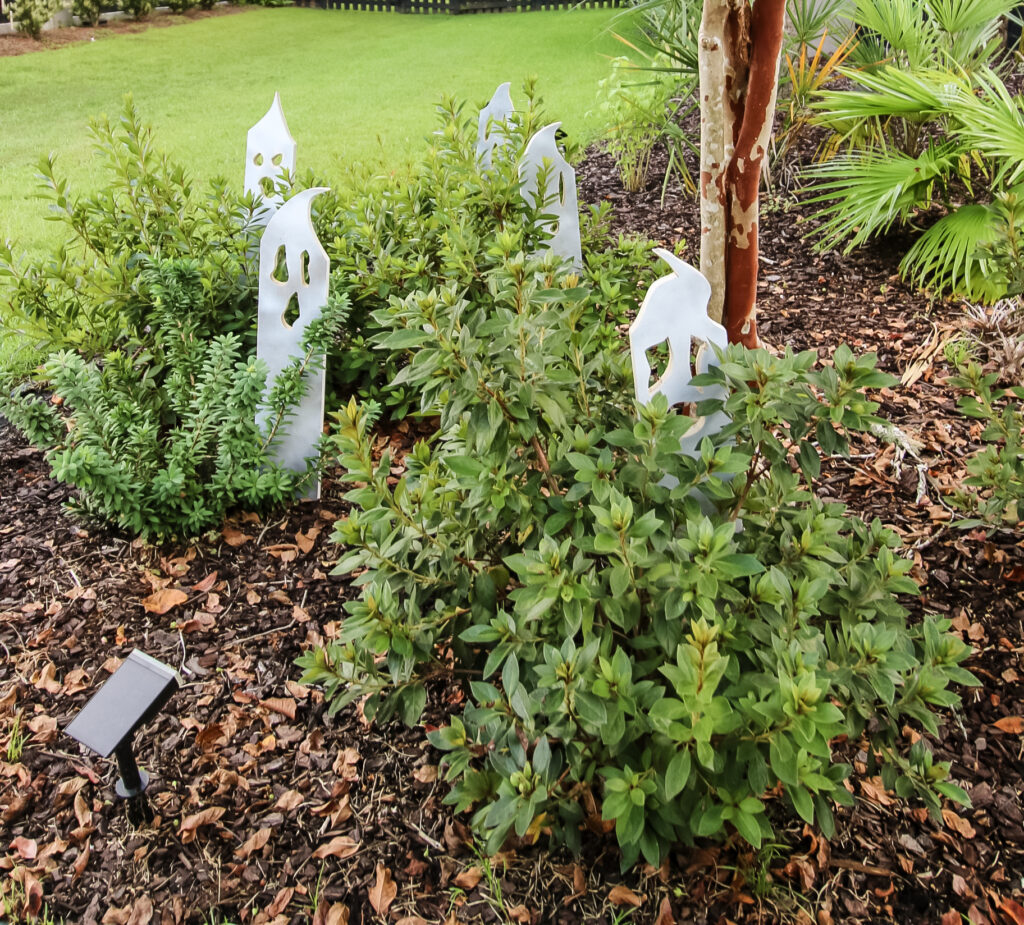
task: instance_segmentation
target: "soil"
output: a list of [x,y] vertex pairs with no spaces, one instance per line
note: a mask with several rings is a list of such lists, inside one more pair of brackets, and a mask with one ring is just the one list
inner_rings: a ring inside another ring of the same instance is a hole
[[[41,455],[6,426],[0,431],[0,731],[1,856],[7,884],[71,923],[228,922],[257,923],[471,922],[564,923],[769,923],[1024,923],[1024,738],[1024,545],[1015,534],[955,530],[945,496],[962,480],[964,459],[979,444],[979,427],[958,414],[941,344],[959,332],[961,305],[930,300],[900,283],[896,266],[907,242],[894,237],[847,256],[813,253],[806,240],[812,210],[782,193],[762,209],[761,335],[777,348],[814,349],[824,361],[839,342],[878,353],[880,365],[905,383],[882,391],[882,413],[908,437],[914,452],[866,438],[849,459],[823,468],[818,490],[895,527],[912,547],[922,596],[907,603],[915,615],[940,612],[976,650],[968,665],[982,685],[963,692],[963,709],[943,712],[934,750],[973,800],[969,808],[948,804],[938,819],[888,793],[855,744],[846,746],[857,806],[839,813],[837,834],[829,842],[801,823],[780,821],[777,844],[755,853],[736,844],[707,843],[677,852],[663,866],[620,873],[612,842],[591,835],[580,858],[523,844],[485,862],[472,849],[466,822],[442,804],[446,790],[422,727],[368,726],[355,705],[330,716],[321,692],[301,685],[294,659],[311,645],[337,637],[349,586],[329,573],[339,551],[330,543],[331,525],[346,509],[330,479],[320,503],[295,506],[275,521],[241,516],[194,545],[148,546],[78,522],[63,509],[70,492],[51,479]],[[61,730],[134,646],[177,668],[186,684],[137,738],[137,755],[151,775],[152,824],[133,828],[113,790],[117,767],[77,747]],[[584,202],[611,201],[616,231],[641,231],[689,256],[696,254],[697,208],[693,199],[671,189],[662,205],[656,164],[648,190],[627,195],[608,156],[595,150],[579,171]],[[435,689],[428,706],[427,724],[442,723],[458,693]],[[400,451],[417,435],[404,422],[379,438]]]
[[0,57],[20,55],[35,52],[56,50],[80,42],[93,42],[114,35],[139,33],[149,29],[178,25],[211,17],[229,15],[245,12],[248,7],[229,4],[215,7],[209,10],[193,9],[180,14],[167,12],[155,12],[140,20],[120,19],[102,23],[94,27],[67,27],[44,32],[39,40],[20,33],[0,35]]

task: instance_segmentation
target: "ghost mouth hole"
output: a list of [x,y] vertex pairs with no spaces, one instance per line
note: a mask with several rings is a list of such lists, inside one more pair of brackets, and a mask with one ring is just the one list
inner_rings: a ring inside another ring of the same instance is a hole
[[298,320],[300,316],[300,310],[297,295],[293,294],[289,300],[288,304],[280,317],[285,328],[291,329]]
[[273,196],[275,191],[274,180],[268,177],[264,177],[259,180],[259,185],[263,195],[266,198]]

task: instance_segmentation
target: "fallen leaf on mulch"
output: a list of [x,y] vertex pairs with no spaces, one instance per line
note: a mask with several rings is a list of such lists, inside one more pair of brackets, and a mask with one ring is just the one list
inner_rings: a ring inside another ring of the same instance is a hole
[[1011,898],[1007,897],[1001,900],[1000,905],[1000,911],[1011,921],[1016,925],[1024,925],[1024,907]]
[[609,891],[608,900],[615,905],[621,906],[626,905],[630,905],[634,907],[640,907],[644,901],[635,892],[624,886],[620,885],[616,885]]
[[336,857],[340,859],[344,859],[349,857],[356,853],[360,844],[349,836],[342,835],[334,837],[331,841],[321,846],[313,853],[313,857],[320,859],[324,859],[330,856]]
[[461,872],[456,876],[454,881],[455,885],[467,891],[475,888],[483,877],[482,870],[475,866]]
[[13,839],[9,847],[17,852],[20,858],[24,860],[34,860],[38,853],[38,845],[35,840],[20,836]]
[[178,605],[185,602],[188,598],[187,594],[179,589],[165,588],[150,595],[141,601],[142,605],[147,612],[159,615],[165,614]]
[[1017,734],[1024,733],[1024,717],[1016,716],[1007,716],[995,722],[994,726],[1004,732],[1012,734]]
[[286,811],[290,811],[296,808],[303,803],[305,799],[299,791],[295,790],[288,790],[281,794],[274,806],[275,809],[280,809]]
[[235,855],[241,859],[246,859],[253,853],[262,849],[267,843],[272,833],[272,828],[261,828],[251,836],[235,851]]
[[43,891],[40,881],[25,867],[16,867],[10,874],[10,878],[20,883],[24,897],[19,911],[26,920],[34,920],[42,909]]
[[949,809],[943,809],[941,814],[946,826],[952,829],[965,838],[972,839],[976,836],[976,830],[972,827],[968,821]]
[[225,808],[213,806],[183,818],[180,829],[181,841],[186,844],[194,840],[198,829],[203,826],[211,824],[219,820],[225,813]]
[[227,524],[221,531],[222,536],[227,544],[234,548],[239,547],[252,540],[252,536],[248,535]]
[[380,915],[385,915],[397,895],[397,886],[392,879],[390,870],[384,867],[383,863],[377,863],[376,868],[376,881],[369,891],[369,900],[375,911]]
[[265,911],[268,916],[275,917],[283,912],[289,903],[295,891],[293,887],[283,887],[277,894],[274,899]]
[[424,765],[414,770],[413,775],[414,779],[421,783],[432,783],[436,781],[438,776],[438,767],[435,765]]
[[342,903],[335,903],[328,908],[325,903],[318,907],[313,916],[312,925],[348,925],[350,916],[350,908]]
[[262,705],[272,711],[285,716],[289,719],[294,720],[296,716],[296,701],[290,698],[269,698],[262,701]]
[[654,925],[676,925],[676,920],[672,911],[671,904],[668,897],[663,897],[659,909],[659,914]]

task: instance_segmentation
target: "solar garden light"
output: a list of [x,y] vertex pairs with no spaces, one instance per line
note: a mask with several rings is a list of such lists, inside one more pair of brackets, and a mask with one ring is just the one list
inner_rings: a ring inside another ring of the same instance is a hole
[[132,751],[134,733],[144,724],[153,719],[182,682],[175,670],[135,648],[65,729],[67,734],[104,758],[114,753],[117,759],[120,775],[115,787],[118,796],[128,801],[128,818],[135,825],[151,820],[153,815],[143,795],[149,781],[148,775],[138,767]]

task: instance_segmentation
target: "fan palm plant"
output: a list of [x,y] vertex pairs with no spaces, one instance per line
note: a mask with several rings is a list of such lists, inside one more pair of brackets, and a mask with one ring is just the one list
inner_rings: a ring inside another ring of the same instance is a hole
[[[806,172],[815,187],[810,201],[822,203],[819,248],[844,246],[847,252],[897,225],[915,225],[926,212],[942,211],[942,217],[926,228],[900,263],[902,274],[916,284],[940,293],[955,293],[979,301],[992,301],[1006,294],[1006,273],[991,272],[1010,221],[1015,234],[1018,217],[1006,209],[1007,197],[1018,197],[1024,182],[1024,107],[1007,90],[996,72],[984,66],[971,73],[935,67],[909,72],[890,64],[858,77],[865,90],[823,93],[815,105],[828,112],[828,120],[836,125],[875,124],[877,143],[868,147],[855,146]],[[918,149],[912,154],[885,143],[885,126],[896,118],[918,127]],[[972,172],[980,173],[986,183],[986,201],[975,202]]]

